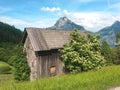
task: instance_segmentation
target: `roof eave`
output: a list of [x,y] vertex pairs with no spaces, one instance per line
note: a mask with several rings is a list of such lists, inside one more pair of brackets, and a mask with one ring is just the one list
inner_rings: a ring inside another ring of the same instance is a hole
[[25,28],[23,33],[22,44],[24,44],[27,36],[28,35],[26,31],[26,28]]

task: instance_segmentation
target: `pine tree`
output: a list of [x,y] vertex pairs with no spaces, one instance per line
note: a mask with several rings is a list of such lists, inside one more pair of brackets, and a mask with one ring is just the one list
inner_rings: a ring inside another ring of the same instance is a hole
[[102,47],[101,52],[102,54],[106,60],[107,64],[113,64],[114,56],[112,50],[106,41],[105,41],[103,42],[102,43]]

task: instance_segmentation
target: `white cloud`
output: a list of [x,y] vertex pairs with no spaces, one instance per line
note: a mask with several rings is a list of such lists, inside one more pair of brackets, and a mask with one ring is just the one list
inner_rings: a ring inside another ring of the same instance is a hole
[[70,14],[67,10],[63,10],[63,14],[68,15]]
[[58,12],[62,10],[58,7],[50,7],[52,8],[48,7],[42,7],[41,10],[43,11],[54,12]]
[[[100,12],[70,12],[66,10],[61,10],[60,8],[56,9],[58,8],[55,9],[55,7],[53,8],[49,8],[49,6],[47,10],[46,8],[46,11],[53,12],[57,12],[57,14],[59,17],[63,16],[67,16],[70,20],[78,24],[79,25],[80,25],[84,26],[86,30],[92,31],[95,32],[107,26],[111,25],[114,21],[119,20],[120,22],[120,13],[116,12],[118,13],[112,12],[112,13],[108,11]],[[51,26],[55,23],[56,19],[57,18],[52,19],[48,18],[44,18],[44,19],[39,18],[35,21],[28,21],[19,19],[11,18],[13,17],[4,16],[0,16],[0,21],[2,21],[11,25],[13,25],[17,27],[18,28],[22,29],[22,30],[26,27],[32,27],[45,28]],[[115,6],[114,7],[118,7],[117,3],[116,6],[115,4],[111,7]],[[44,10],[45,12],[45,8],[44,6]]]
[[15,25],[13,24],[18,25],[28,25],[30,24],[22,20],[16,19],[10,17],[4,16],[0,16],[0,21],[2,21],[6,23],[8,23],[12,25]]
[[18,28],[22,30],[24,30],[25,27],[32,27],[45,28],[50,26],[52,26],[50,25],[54,23],[48,23],[51,22],[52,19],[47,19],[44,21],[43,19],[41,22],[41,19],[36,20],[38,21],[30,22],[19,19],[16,19],[11,17],[5,16],[0,16],[0,21],[1,21],[5,23],[9,23],[7,24],[13,25]]
[[81,25],[85,27],[86,30],[87,28],[87,30],[95,32],[107,26],[110,26],[114,21],[119,20],[120,22],[120,16],[119,15],[115,16],[114,17],[111,13],[107,12],[69,12],[66,10],[62,12],[66,15],[64,16],[66,16],[72,21],[78,24],[79,25]]

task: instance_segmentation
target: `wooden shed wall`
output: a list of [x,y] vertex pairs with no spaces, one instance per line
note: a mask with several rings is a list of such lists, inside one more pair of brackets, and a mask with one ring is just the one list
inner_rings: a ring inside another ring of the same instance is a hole
[[[27,59],[29,67],[30,67],[30,72],[31,70],[30,75],[30,79],[31,81],[34,80],[44,77],[50,77],[48,76],[58,75],[63,73],[63,69],[64,65],[61,61],[60,58],[60,52],[59,54],[58,50],[54,50],[44,51],[34,52],[33,48],[30,42],[29,37],[27,37],[25,42],[24,47],[26,54]],[[52,68],[56,70],[55,71],[54,73],[51,73]]]
[[37,61],[38,57],[37,59],[35,52],[34,53],[33,48],[30,42],[29,37],[27,37],[24,45],[24,49],[26,54],[28,64],[30,68],[30,79],[31,81],[37,79],[38,78],[37,73],[38,72],[37,69],[37,63],[38,59]]
[[[39,58],[38,63],[39,64],[38,67],[39,70],[37,71],[39,71],[38,76],[41,77],[46,77],[56,75],[62,74],[63,73],[63,69],[64,65],[60,59],[60,55],[58,51],[56,50],[49,50],[51,51],[38,52],[38,60]],[[54,68],[55,70],[55,72],[53,73],[51,73],[51,69]]]

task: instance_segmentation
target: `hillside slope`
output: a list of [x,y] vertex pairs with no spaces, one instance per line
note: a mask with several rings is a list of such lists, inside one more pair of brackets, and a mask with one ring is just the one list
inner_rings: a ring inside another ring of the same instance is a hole
[[0,23],[0,61],[6,62],[7,63],[11,65],[15,64],[14,63],[15,58],[17,57],[17,53],[18,53],[20,48],[19,47],[19,43],[20,43],[22,38],[22,34],[23,32],[18,29],[17,29],[13,26],[11,26],[5,23],[1,22]]
[[106,67],[100,70],[87,72],[82,73],[78,74],[71,74],[73,75],[67,74],[68,75],[59,76],[48,78],[41,79],[33,82],[20,82],[22,83],[10,82],[9,81],[2,83],[4,82],[0,82],[0,90],[15,90],[13,89],[18,90],[107,90],[107,89],[118,85],[119,87],[120,83],[120,77],[119,79],[120,71],[120,66],[118,65],[116,66],[112,66]]
[[0,23],[0,42],[11,42],[16,43],[20,42],[20,41],[22,37],[22,31],[21,31],[18,29],[17,29],[13,26],[8,25],[8,24],[1,22]]

